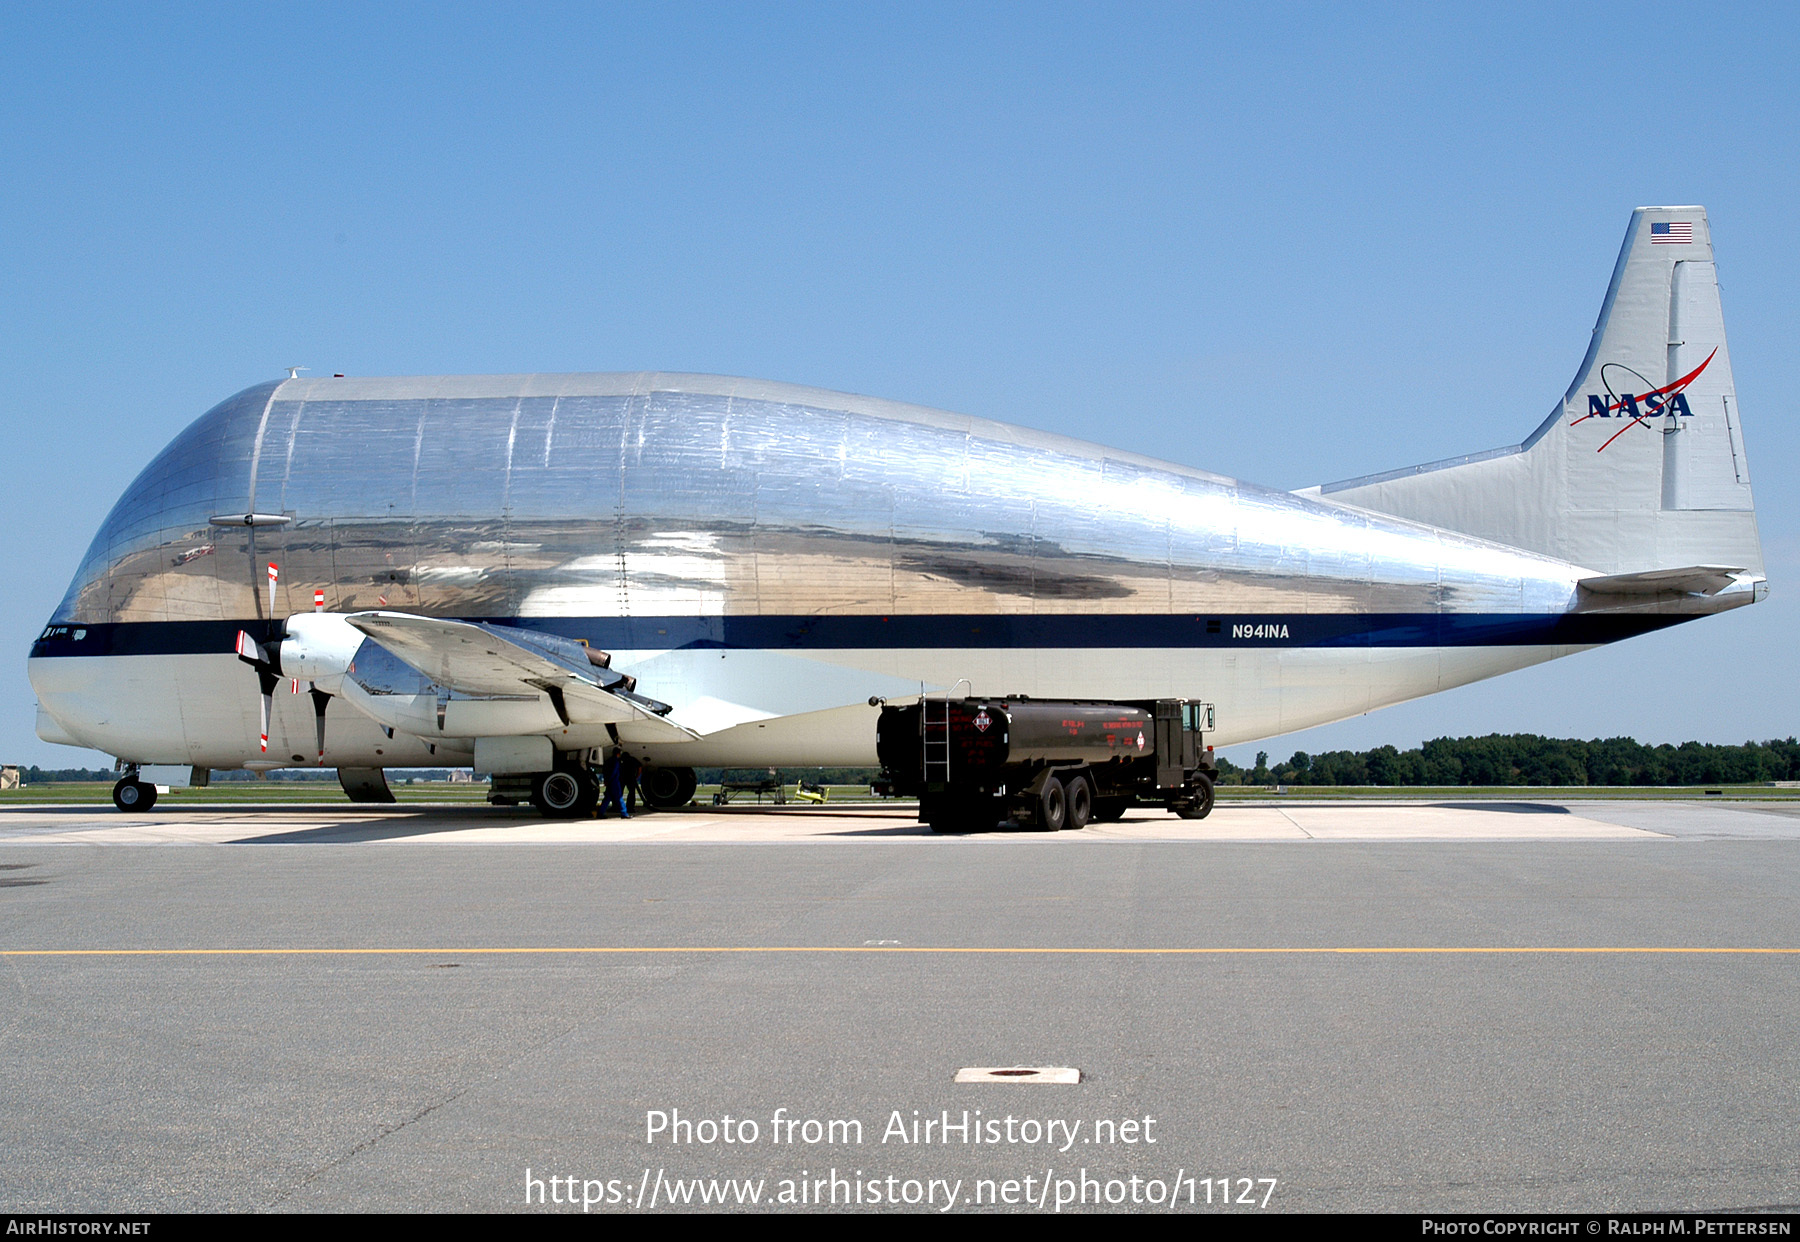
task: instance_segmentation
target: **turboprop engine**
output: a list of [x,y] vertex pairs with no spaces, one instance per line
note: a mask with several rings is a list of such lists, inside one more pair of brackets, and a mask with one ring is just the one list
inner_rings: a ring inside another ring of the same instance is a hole
[[[323,766],[325,749],[325,716],[330,698],[341,692],[343,679],[365,637],[340,614],[324,613],[323,591],[315,591],[313,614],[296,614],[271,625],[272,636],[262,644],[240,629],[235,648],[239,659],[253,667],[258,674],[261,693],[260,752],[267,754],[273,691],[282,678],[291,678],[296,691],[305,680],[314,706],[318,763]],[[270,601],[272,614],[279,571],[274,563],[269,564]]]

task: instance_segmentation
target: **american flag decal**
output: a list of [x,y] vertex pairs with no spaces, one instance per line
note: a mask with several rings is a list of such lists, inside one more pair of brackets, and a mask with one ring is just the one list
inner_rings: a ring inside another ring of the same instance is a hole
[[1692,227],[1691,221],[1653,223],[1651,227],[1651,244],[1692,244]]

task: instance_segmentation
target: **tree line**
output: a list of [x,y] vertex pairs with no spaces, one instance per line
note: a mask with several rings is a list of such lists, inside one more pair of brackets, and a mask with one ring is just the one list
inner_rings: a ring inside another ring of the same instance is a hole
[[1550,738],[1529,734],[1493,734],[1483,737],[1437,738],[1404,752],[1389,744],[1366,751],[1297,752],[1289,759],[1269,767],[1267,751],[1259,753],[1253,769],[1218,760],[1221,784],[1318,786],[1341,785],[1372,786],[1661,786],[1747,784],[1800,779],[1800,743],[1794,738],[1730,745],[1698,743],[1647,745],[1627,737],[1585,740]]

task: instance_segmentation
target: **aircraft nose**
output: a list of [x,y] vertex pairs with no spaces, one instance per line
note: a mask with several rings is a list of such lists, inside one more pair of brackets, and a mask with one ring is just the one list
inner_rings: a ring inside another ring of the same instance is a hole
[[48,712],[41,701],[37,704],[36,719],[36,734],[42,741],[53,744],[76,746],[83,745],[77,739],[70,735],[55,718]]
[[98,676],[97,661],[69,657],[81,655],[90,635],[84,627],[52,624],[45,629],[33,646],[27,665],[27,674],[36,698],[36,733],[41,740],[57,744],[84,747],[90,745],[74,736],[64,722],[81,718],[80,701]]

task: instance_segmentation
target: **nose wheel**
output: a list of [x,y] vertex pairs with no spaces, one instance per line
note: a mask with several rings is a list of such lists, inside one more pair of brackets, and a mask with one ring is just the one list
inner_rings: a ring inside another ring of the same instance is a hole
[[155,803],[157,798],[156,786],[138,781],[128,775],[115,783],[112,792],[112,799],[117,810],[128,812],[149,810]]

